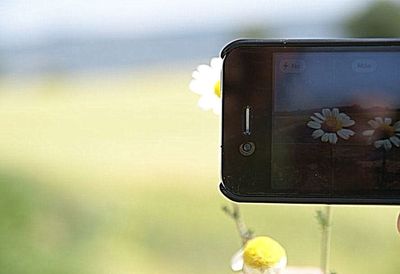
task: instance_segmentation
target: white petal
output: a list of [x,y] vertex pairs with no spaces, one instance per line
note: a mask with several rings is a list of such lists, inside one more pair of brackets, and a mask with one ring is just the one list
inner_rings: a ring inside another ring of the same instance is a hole
[[321,128],[321,124],[314,121],[309,121],[307,124],[308,127],[315,129],[319,129]]
[[243,274],[275,274],[276,273],[268,273],[269,269],[265,271],[268,271],[268,272],[265,273],[265,272],[256,268],[253,268],[249,266],[245,265],[244,264],[243,270]]
[[234,271],[241,271],[243,268],[243,263],[244,265],[243,258],[243,253],[244,253],[243,249],[241,249],[235,253],[231,259],[231,269]]
[[[202,85],[211,86],[211,87],[213,91],[213,86],[217,80],[218,81],[220,77],[221,68],[215,68],[208,65],[206,65],[202,64],[197,67],[197,70],[192,73],[192,75],[193,79],[199,81]],[[212,63],[214,63],[213,60]]]
[[400,131],[400,121],[397,121],[393,126],[395,130],[396,131]]
[[208,65],[202,64],[197,67],[197,71],[199,72],[199,76],[203,77],[210,76],[208,75],[212,74],[212,68]]
[[340,113],[339,116],[340,118],[345,119],[350,119],[350,118],[347,114],[343,113]]
[[383,119],[380,117],[375,117],[375,119],[379,124],[383,124]]
[[334,133],[330,133],[328,139],[329,137],[329,142],[332,144],[336,144],[337,140],[337,135]]
[[222,111],[222,104],[220,100],[218,103],[214,104],[213,109],[214,114],[219,115],[221,115]]
[[374,120],[370,120],[369,122],[368,120],[368,124],[374,129],[378,128],[379,127],[379,123]]
[[365,136],[368,136],[369,137],[373,135],[374,134],[374,130],[365,130],[365,132],[364,130],[362,134]]
[[312,116],[310,116],[311,119],[316,122],[322,124],[323,122],[324,121],[316,117]]
[[344,129],[350,136],[354,136],[355,134],[356,133],[352,130],[348,129]]
[[222,67],[223,60],[222,59],[218,57],[215,57],[211,59],[210,63],[211,67],[217,70],[221,69]]
[[345,127],[349,127],[355,124],[355,121],[350,119],[344,119],[346,120],[342,120],[342,125]]
[[269,270],[264,271],[264,273],[262,274],[283,274],[283,270],[286,268],[287,264],[287,258],[285,255],[280,261]]
[[390,125],[392,123],[392,119],[390,118],[385,117],[384,120],[384,122],[386,125]]
[[346,140],[348,140],[350,136],[353,136],[355,134],[354,131],[347,129],[342,129],[338,131],[337,134],[342,138]]
[[287,265],[287,257],[285,256],[283,257],[282,258],[278,264],[278,268],[281,268],[282,269],[286,267]]
[[324,142],[328,142],[329,138],[329,133],[323,133],[325,134],[321,137],[321,141]]
[[392,147],[392,145],[389,139],[385,139],[383,144],[386,151],[389,151]]
[[379,148],[383,145],[384,141],[385,140],[378,140],[374,142],[374,146],[377,148]]
[[326,118],[331,116],[331,112],[330,109],[322,109],[322,113],[324,116]]
[[209,110],[213,108],[216,103],[216,96],[203,96],[199,99],[198,103],[199,107],[203,109],[204,110]]
[[396,136],[392,136],[391,138],[390,136],[390,141],[397,147],[399,147],[400,145],[400,139]]
[[201,75],[196,69],[194,72],[193,70],[192,77],[192,78],[197,79],[202,76]]
[[334,117],[338,117],[339,115],[339,109],[337,108],[333,108],[332,110],[332,114]]
[[324,134],[324,131],[321,129],[317,129],[319,130],[315,130],[312,134],[312,136],[315,140],[316,139],[320,137]]
[[318,113],[314,113],[315,116],[323,121],[325,120],[325,118],[322,114]]
[[338,131],[337,134],[337,135],[343,139],[347,140],[348,138],[349,140],[349,135],[347,135],[344,131],[344,129],[342,129]]
[[209,83],[203,82],[205,81],[196,80],[192,80],[189,85],[189,89],[195,93],[202,95],[203,94],[210,94],[214,92],[214,87]]

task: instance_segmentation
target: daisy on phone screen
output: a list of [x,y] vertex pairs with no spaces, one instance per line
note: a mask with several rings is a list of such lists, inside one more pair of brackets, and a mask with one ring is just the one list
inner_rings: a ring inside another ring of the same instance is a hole
[[363,131],[364,136],[368,137],[368,142],[373,144],[378,149],[382,147],[386,150],[384,151],[388,151],[392,148],[392,144],[399,148],[400,144],[400,121],[398,121],[392,125],[392,119],[387,117],[381,118],[383,117],[376,117],[372,120],[368,121],[368,123],[372,129]]
[[338,136],[343,139],[347,140],[356,133],[346,127],[352,127],[355,123],[348,115],[344,113],[340,113],[338,108],[329,109],[325,108],[326,109],[322,109],[321,113],[318,112],[311,116],[311,120],[307,124],[307,126],[313,129],[312,137],[315,139],[321,138],[321,142],[328,142],[335,145],[338,141]]

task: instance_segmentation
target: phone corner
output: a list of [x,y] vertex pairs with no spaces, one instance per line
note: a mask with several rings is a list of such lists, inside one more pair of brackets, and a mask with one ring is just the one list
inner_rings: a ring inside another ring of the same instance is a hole
[[233,202],[238,202],[236,203],[244,202],[244,198],[239,195],[233,192],[228,188],[225,186],[223,182],[222,181],[219,185],[219,189],[223,196],[229,200]]
[[220,57],[224,59],[227,55],[233,51],[234,49],[245,46],[249,46],[253,45],[258,44],[265,41],[264,39],[260,39],[242,38],[237,38],[227,43],[222,49],[220,53]]

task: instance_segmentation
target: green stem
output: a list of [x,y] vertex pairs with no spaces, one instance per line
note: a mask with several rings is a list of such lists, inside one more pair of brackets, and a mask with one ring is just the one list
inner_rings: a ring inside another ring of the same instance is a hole
[[248,229],[246,225],[241,216],[239,206],[236,204],[232,203],[232,210],[225,206],[222,208],[225,213],[229,216],[235,221],[236,227],[239,233],[239,235],[242,241],[242,244],[245,245],[249,239],[250,240],[252,237],[252,231]]
[[322,230],[321,251],[321,268],[324,272],[324,274],[329,274],[330,257],[331,241],[331,226],[332,214],[333,208],[329,205],[325,207],[325,221],[322,225]]

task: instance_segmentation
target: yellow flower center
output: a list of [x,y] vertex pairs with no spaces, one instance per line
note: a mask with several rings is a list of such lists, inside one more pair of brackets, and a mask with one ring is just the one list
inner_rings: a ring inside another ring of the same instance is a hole
[[281,245],[274,240],[268,237],[257,237],[252,239],[247,242],[245,247],[243,256],[244,262],[247,266],[258,269],[267,269],[276,265],[282,258],[286,256],[285,251]]
[[383,124],[378,128],[376,129],[375,134],[376,134],[378,139],[386,139],[391,137],[395,135],[395,131],[394,127],[393,127],[389,125]]
[[214,92],[216,96],[220,98],[221,96],[220,80],[218,80],[214,85]]
[[340,120],[339,120],[335,117],[328,117],[321,126],[324,131],[329,132],[336,132],[342,129],[343,127],[343,126]]

